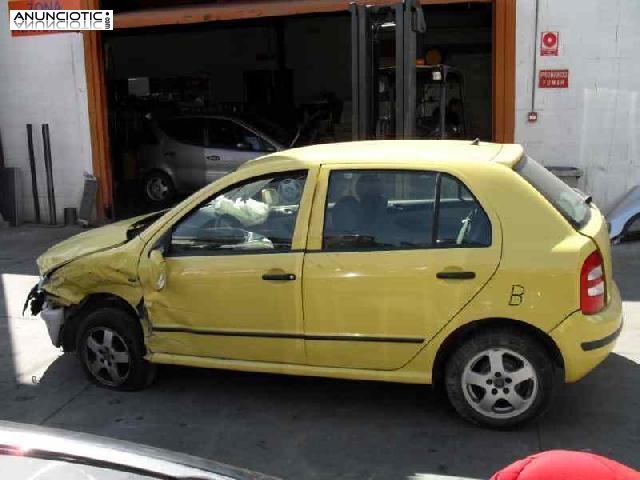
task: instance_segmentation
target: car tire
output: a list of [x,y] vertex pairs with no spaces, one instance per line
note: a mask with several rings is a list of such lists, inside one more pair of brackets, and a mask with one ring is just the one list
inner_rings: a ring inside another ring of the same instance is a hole
[[143,192],[145,200],[152,205],[159,206],[165,206],[171,203],[174,199],[176,195],[176,190],[173,182],[170,176],[164,172],[159,170],[155,170],[145,175],[143,182]]
[[486,427],[497,429],[507,429],[515,427],[537,418],[547,410],[558,384],[557,371],[553,361],[539,341],[529,335],[510,329],[495,329],[474,335],[456,349],[449,358],[445,368],[445,382],[447,395],[453,407],[462,417],[471,422]]
[[89,313],[79,327],[76,342],[76,352],[89,379],[98,386],[115,390],[132,391],[144,388],[151,384],[155,375],[155,366],[144,359],[145,349],[143,339],[139,328],[136,324],[137,320],[121,309],[110,307],[104,307]]

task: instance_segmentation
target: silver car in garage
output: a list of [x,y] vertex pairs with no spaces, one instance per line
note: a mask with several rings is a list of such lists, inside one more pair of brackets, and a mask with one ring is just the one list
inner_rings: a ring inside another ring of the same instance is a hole
[[274,126],[263,121],[260,127],[236,117],[217,115],[199,115],[174,117],[159,119],[148,116],[144,141],[139,149],[139,158],[143,183],[143,191],[145,199],[153,204],[164,205],[171,202],[177,194],[188,194],[238,168],[242,163],[259,156],[281,150],[290,143],[285,132]]

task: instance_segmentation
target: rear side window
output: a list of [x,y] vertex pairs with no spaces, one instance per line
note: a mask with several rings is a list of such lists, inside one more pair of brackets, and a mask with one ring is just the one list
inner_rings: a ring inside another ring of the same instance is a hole
[[540,193],[576,228],[581,228],[589,222],[591,212],[589,205],[585,202],[585,198],[579,193],[569,186],[540,164],[528,156],[524,156],[513,169],[518,173]]
[[488,216],[466,186],[456,178],[443,174],[440,178],[440,184],[438,202],[438,220],[436,234],[436,244],[441,247],[462,246],[489,246],[491,242],[491,226]]
[[204,146],[204,141],[205,137],[204,132],[204,118],[180,118],[161,121],[160,125],[164,132],[172,138],[182,143],[199,146]]
[[464,184],[452,176],[435,172],[380,170],[352,170],[348,171],[333,171],[330,176],[325,216],[323,250],[379,249],[384,250],[422,248],[486,247],[491,245],[491,224],[485,212]]

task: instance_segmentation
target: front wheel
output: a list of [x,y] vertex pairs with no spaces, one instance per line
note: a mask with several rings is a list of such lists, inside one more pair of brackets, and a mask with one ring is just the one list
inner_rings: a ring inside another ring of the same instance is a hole
[[459,347],[451,356],[446,367],[445,376],[447,394],[453,406],[462,417],[474,423],[492,428],[511,428],[536,418],[546,411],[556,385],[556,374],[553,361],[540,343],[527,335],[507,329],[495,329],[472,337]]
[[153,379],[156,367],[144,359],[144,349],[143,340],[135,319],[125,312],[117,308],[105,307],[88,314],[79,329],[76,344],[77,352],[85,372],[91,381],[100,386],[116,390],[137,390],[148,386]]

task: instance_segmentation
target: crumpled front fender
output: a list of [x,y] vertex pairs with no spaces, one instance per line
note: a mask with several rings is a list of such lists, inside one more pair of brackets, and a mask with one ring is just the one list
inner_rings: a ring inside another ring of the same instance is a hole
[[[52,297],[55,304],[62,306],[77,305],[90,295],[98,293],[115,295],[123,299],[134,308],[140,301],[142,297],[142,290],[138,279],[137,268],[140,246],[137,242],[132,242],[116,248],[88,255],[72,261],[49,274],[41,284],[40,289],[47,297]],[[38,308],[40,302],[39,291],[30,293],[32,311]]]

